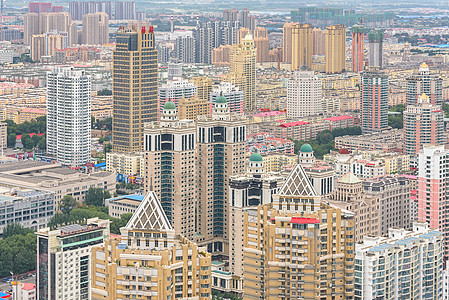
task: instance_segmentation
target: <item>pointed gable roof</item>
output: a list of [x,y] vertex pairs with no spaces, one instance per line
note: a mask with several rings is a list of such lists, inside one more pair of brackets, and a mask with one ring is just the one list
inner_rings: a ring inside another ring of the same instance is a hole
[[128,222],[125,228],[132,229],[157,230],[173,230],[167,218],[159,200],[155,192],[151,191],[152,192],[147,193],[141,203]]
[[312,185],[301,164],[297,164],[293,170],[290,173],[288,177],[282,186],[279,192],[279,196],[282,197],[290,196],[295,197],[311,197],[318,196]]
[[353,184],[361,182],[361,180],[356,176],[353,173],[349,172],[348,172],[337,181],[338,183],[342,183]]

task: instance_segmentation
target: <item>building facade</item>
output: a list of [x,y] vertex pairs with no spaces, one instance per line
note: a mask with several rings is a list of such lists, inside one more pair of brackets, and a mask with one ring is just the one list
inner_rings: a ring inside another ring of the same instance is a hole
[[330,74],[341,73],[345,71],[346,59],[346,27],[343,25],[333,25],[326,27],[326,43],[325,41],[326,52],[325,73]]
[[369,47],[369,66],[372,67],[377,67],[382,70],[383,64],[383,41],[384,35],[382,31],[380,30],[374,30],[368,33]]
[[419,103],[419,98],[424,92],[429,98],[429,102],[434,105],[442,105],[442,79],[436,74],[432,74],[427,64],[423,62],[417,72],[406,79],[407,84],[406,95],[406,101],[407,105],[415,105]]
[[300,24],[296,23],[292,25],[291,32],[291,70],[297,70],[303,66],[305,66],[310,69],[312,66],[312,28],[311,24]]
[[101,45],[109,43],[109,19],[108,15],[104,12],[100,12],[96,13],[83,15],[82,42],[83,44],[90,45]]
[[352,37],[352,72],[358,73],[363,71],[364,69],[365,62],[364,61],[364,41],[365,29],[363,25],[355,25],[351,27]]
[[313,115],[317,115],[323,112],[322,107],[322,81],[311,71],[305,68],[301,68],[299,71],[295,72],[295,76],[287,81],[287,117],[292,118],[298,118]]

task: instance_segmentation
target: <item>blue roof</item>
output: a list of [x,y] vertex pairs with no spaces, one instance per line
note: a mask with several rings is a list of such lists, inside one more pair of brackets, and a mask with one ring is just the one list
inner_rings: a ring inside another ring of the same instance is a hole
[[390,244],[380,244],[382,245],[378,245],[373,247],[368,250],[376,252],[381,252],[385,250],[387,250],[394,247],[394,245]]
[[404,245],[418,241],[419,241],[419,238],[413,237],[407,237],[407,238],[400,240],[396,241],[395,244],[402,245]]
[[10,294],[5,294],[7,293],[0,292],[0,297],[10,296]]
[[112,201],[122,199],[128,199],[132,200],[141,201],[144,199],[144,195],[134,194],[130,194],[132,195],[125,195],[110,199],[109,201]]
[[211,272],[220,274],[225,275],[231,275],[231,273],[229,272],[217,270],[214,270]]
[[426,239],[434,237],[441,235],[442,235],[442,232],[438,231],[431,231],[426,233],[425,233],[419,236],[421,238],[426,238]]
[[102,162],[104,163],[99,163],[94,165],[94,167],[98,167],[96,168],[101,167],[106,167],[106,162]]

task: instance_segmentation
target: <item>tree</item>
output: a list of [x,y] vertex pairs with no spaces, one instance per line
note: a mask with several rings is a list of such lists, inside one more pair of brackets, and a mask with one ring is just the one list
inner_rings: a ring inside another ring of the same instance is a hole
[[46,148],[46,138],[44,137],[42,137],[39,141],[37,145],[37,146],[40,150],[44,150],[45,152]]
[[29,233],[33,233],[33,230],[24,227],[19,223],[9,223],[3,230],[3,232],[2,237],[5,238],[16,235],[26,235]]
[[61,200],[59,204],[59,208],[62,213],[66,215],[70,213],[78,204],[78,202],[70,195],[65,195]]
[[104,190],[104,199],[107,199],[111,198],[111,195],[109,191],[108,190]]
[[97,94],[99,96],[107,96],[112,95],[112,91],[108,89],[105,88],[105,89],[98,91]]
[[34,148],[34,144],[33,141],[28,133],[24,134],[22,134],[21,140],[22,144],[25,149],[32,149]]
[[96,188],[90,187],[86,194],[85,203],[86,205],[103,206],[104,206],[104,200],[105,195],[104,190],[100,188]]
[[17,234],[0,240],[0,277],[9,276],[11,271],[15,274],[19,274],[34,270],[36,269],[36,236],[32,232],[25,235]]
[[10,133],[9,135],[8,133],[7,140],[7,146],[10,148],[15,148],[16,141],[17,137],[16,134],[12,133]]
[[132,217],[132,214],[130,213],[124,213],[126,214],[122,214],[120,218],[114,218],[110,224],[110,231],[111,233],[120,234],[120,228],[126,226],[126,225],[131,217]]

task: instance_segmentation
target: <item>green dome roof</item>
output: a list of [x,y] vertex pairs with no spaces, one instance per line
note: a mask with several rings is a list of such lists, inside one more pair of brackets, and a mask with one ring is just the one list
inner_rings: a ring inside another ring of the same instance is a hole
[[175,104],[171,101],[169,101],[164,104],[164,109],[176,109],[176,108]]
[[227,103],[227,101],[225,97],[221,95],[222,96],[218,96],[216,100],[216,103]]
[[313,152],[313,150],[311,146],[312,145],[305,143],[307,144],[303,144],[300,149],[300,152]]
[[258,153],[253,153],[250,157],[250,161],[253,162],[262,162],[263,160],[262,156]]

